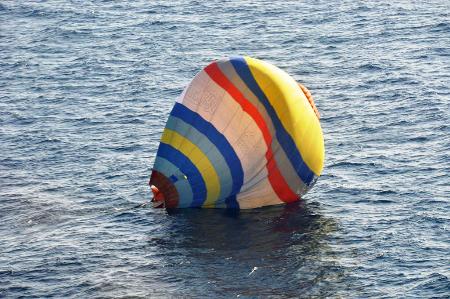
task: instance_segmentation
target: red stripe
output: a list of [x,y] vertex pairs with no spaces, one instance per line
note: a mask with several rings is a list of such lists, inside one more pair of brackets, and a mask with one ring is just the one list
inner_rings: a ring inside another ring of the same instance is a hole
[[267,147],[267,151],[265,155],[268,162],[266,166],[268,173],[268,179],[273,189],[279,198],[281,200],[285,202],[292,202],[298,200],[299,196],[292,191],[279,170],[273,155],[272,148],[271,150],[272,137],[268,128],[262,116],[256,107],[244,97],[242,93],[235,87],[221,71],[217,64],[218,63],[213,63],[204,68],[209,77],[225,90],[242,108],[254,121],[262,132]]

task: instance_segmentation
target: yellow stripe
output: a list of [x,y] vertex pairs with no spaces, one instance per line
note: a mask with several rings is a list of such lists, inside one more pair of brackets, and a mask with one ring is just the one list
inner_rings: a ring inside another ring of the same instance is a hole
[[247,63],[253,76],[261,89],[263,91],[284,127],[293,139],[304,161],[307,165],[316,175],[320,175],[322,171],[324,162],[324,144],[322,132],[319,121],[305,96],[294,79],[289,75],[275,66],[253,58],[245,57]]
[[212,207],[218,199],[220,192],[220,184],[218,175],[214,167],[206,155],[194,144],[189,140],[175,131],[165,128],[160,142],[171,145],[185,155],[197,168],[201,174],[205,182],[207,193],[206,201],[204,202],[203,207]]

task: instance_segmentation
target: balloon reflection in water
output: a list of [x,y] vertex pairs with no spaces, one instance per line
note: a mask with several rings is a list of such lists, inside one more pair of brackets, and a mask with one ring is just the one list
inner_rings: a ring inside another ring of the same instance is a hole
[[211,296],[217,296],[216,292],[228,295],[261,296],[269,296],[279,294],[298,296],[298,288],[314,288],[325,282],[338,279],[344,270],[339,265],[327,240],[336,227],[335,220],[319,215],[317,206],[310,203],[297,202],[291,204],[251,210],[170,209],[162,222],[159,237],[153,233],[149,236],[148,245],[153,252],[158,252],[158,262],[165,265],[161,270],[161,280],[173,279],[195,294],[195,287],[190,285],[190,281],[207,281],[211,283]]

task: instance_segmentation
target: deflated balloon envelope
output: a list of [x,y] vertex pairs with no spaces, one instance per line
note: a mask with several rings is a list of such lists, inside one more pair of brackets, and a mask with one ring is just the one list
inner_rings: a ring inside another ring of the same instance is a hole
[[174,105],[163,133],[154,164],[149,184],[156,187],[167,208],[201,207],[210,208],[252,208],[299,200],[314,184],[322,170],[324,161],[324,144],[319,119],[315,112],[315,108],[295,80],[282,70],[266,62],[248,57],[235,57],[214,62],[199,72],[185,89]]

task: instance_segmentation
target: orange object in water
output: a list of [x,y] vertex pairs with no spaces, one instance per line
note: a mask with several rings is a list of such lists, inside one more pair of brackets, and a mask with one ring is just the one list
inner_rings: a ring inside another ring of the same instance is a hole
[[303,85],[299,83],[298,84],[299,86],[305,95],[307,99],[314,111],[318,119],[320,119],[320,114],[318,110],[315,105],[313,98],[309,90]]
[[151,186],[151,190],[153,194],[153,200],[152,198],[153,205],[155,208],[162,207],[160,208],[164,207],[165,200],[164,195],[163,193],[159,191],[159,190],[156,186],[152,185]]

